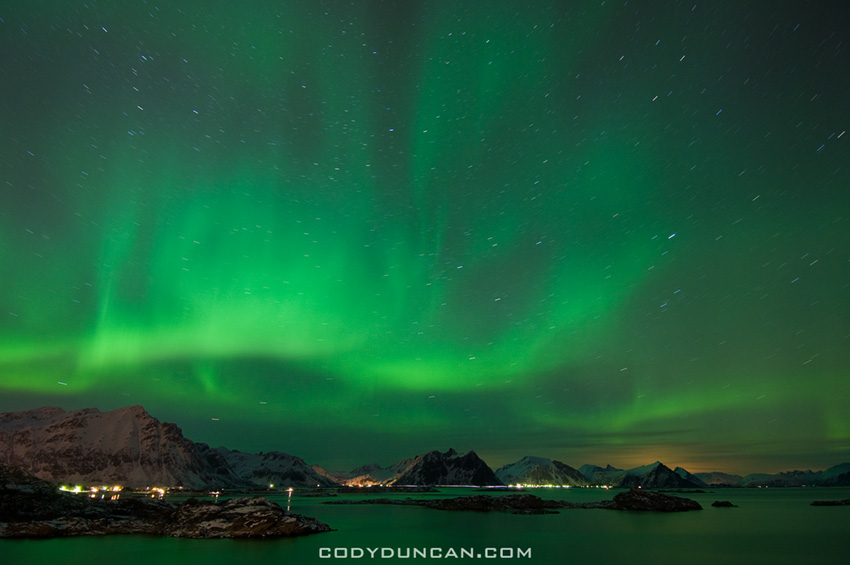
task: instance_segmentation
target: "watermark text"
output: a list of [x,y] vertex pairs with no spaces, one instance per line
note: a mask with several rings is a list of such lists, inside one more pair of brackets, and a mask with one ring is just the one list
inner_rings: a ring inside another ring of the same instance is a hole
[[497,548],[489,547],[481,548],[403,547],[340,547],[334,548],[324,547],[319,549],[319,558],[326,559],[384,559],[407,558],[438,559],[531,559],[532,553],[531,548],[521,548],[505,547]]

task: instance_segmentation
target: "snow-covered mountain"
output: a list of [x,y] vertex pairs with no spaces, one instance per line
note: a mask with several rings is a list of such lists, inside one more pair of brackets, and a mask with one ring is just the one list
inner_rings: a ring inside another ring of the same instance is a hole
[[207,444],[194,442],[184,437],[178,426],[155,419],[140,406],[133,406],[102,413],[94,408],[71,411],[48,407],[22,412],[0,414],[0,462],[25,469],[41,479],[90,485],[115,484],[132,487],[163,486],[247,488],[272,484],[283,486],[326,486],[336,483],[317,474],[301,459],[283,453],[247,454],[222,448],[212,450]]
[[657,461],[651,464],[625,470],[616,468],[609,465],[604,468],[592,465],[584,465],[579,470],[591,484],[608,485],[617,487],[670,488],[696,488],[705,485],[684,469],[678,466],[675,472],[661,462]]
[[775,474],[757,473],[749,474],[743,477],[738,486],[747,487],[770,486],[768,487],[814,485],[817,478],[817,474],[809,470],[810,471],[792,471]]
[[696,475],[691,473],[685,469],[678,466],[672,471],[681,477],[700,487],[705,487],[709,485],[705,482]]
[[597,485],[614,485],[628,471],[608,465],[604,468],[599,466],[586,464],[579,467],[579,472],[587,479],[590,484]]
[[708,486],[850,486],[850,463],[844,463],[822,471],[792,471],[774,474],[754,474],[743,477],[721,473],[691,473],[679,467],[672,471],[660,462],[630,469],[584,465],[578,471],[560,462],[538,457],[526,457],[495,472],[471,450],[462,455],[451,449],[444,453],[434,451],[403,460],[386,467],[375,464],[365,465],[347,473],[331,473],[317,466],[310,466],[300,458],[276,451],[256,454],[244,453],[221,447],[216,449],[187,439],[175,424],[159,422],[138,405],[105,412],[92,408],[73,411],[52,407],[0,414],[0,463],[24,469],[43,480],[91,485],[118,484],[125,486],[183,486],[189,488],[239,488],[303,486],[362,485],[465,485],[537,484],[636,486],[647,488],[692,488]]
[[587,479],[577,470],[559,461],[541,457],[527,456],[516,462],[501,467],[495,471],[496,476],[505,484],[542,485],[555,485],[584,486],[588,485]]
[[732,486],[749,487],[768,486],[772,487],[783,486],[850,486],[850,463],[843,463],[822,471],[790,471],[773,474],[759,473],[742,476],[718,472],[693,474],[678,466],[673,472],[659,461],[649,465],[623,470],[608,465],[605,468],[593,465],[583,465],[579,470],[591,484],[605,484],[618,487],[642,486],[646,488],[697,488],[713,486]]
[[769,474],[757,473],[744,476],[738,486],[747,487],[753,487],[766,486],[770,487],[789,486],[850,486],[850,463],[843,463],[822,471],[798,470]]
[[847,475],[850,471],[850,463],[841,463],[843,464],[836,465],[820,472],[818,478],[821,483],[828,483],[841,476]]
[[493,486],[502,484],[489,466],[472,450],[462,455],[451,449],[444,453],[433,451],[398,463],[393,467],[400,467],[402,463],[411,462],[394,478],[389,480],[386,484],[401,485],[464,485]]
[[637,487],[646,488],[696,488],[702,485],[687,479],[681,476],[662,463],[657,462],[650,470],[642,474],[629,472],[624,475],[615,486],[633,488]]
[[819,484],[822,486],[850,486],[850,471],[842,474],[835,477],[828,478],[824,480]]
[[132,406],[104,413],[94,408],[71,411],[48,407],[22,412],[0,414],[0,461],[26,469],[40,479],[91,484],[121,484],[125,486],[180,485],[188,487],[215,486],[233,487],[244,483],[232,471],[222,457],[205,444],[199,444],[186,439],[175,424],[158,422],[140,406]]
[[450,449],[444,453],[433,451],[410,458],[401,460],[391,465],[383,467],[375,463],[359,467],[347,473],[329,473],[334,479],[343,484],[352,486],[373,485],[455,485],[497,486],[502,484],[489,466],[472,451],[462,455]]
[[346,472],[340,471],[328,471],[314,464],[313,468],[317,473],[346,486],[371,486],[388,484],[409,466],[413,461],[413,457],[396,463],[387,467],[383,467],[377,463],[372,463],[358,467],[351,471]]
[[387,467],[382,467],[378,464],[374,463],[362,466],[355,469],[350,472],[351,480],[360,484],[382,484],[393,479],[406,469],[413,461],[413,458],[409,458],[395,463]]
[[266,487],[270,485],[277,487],[287,487],[310,486],[320,487],[335,486],[339,483],[335,480],[319,473],[299,457],[276,451],[266,452],[255,454],[220,447],[215,450],[227,463],[237,477],[250,481],[254,486]]
[[695,476],[708,486],[738,486],[742,480],[742,476],[720,472],[703,472],[701,473],[696,473]]

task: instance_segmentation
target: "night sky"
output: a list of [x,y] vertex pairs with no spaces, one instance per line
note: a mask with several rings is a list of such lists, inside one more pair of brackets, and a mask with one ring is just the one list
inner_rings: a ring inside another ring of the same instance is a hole
[[385,1],[197,2],[3,1],[0,15],[0,411],[50,406],[107,410],[139,403],[160,420],[176,422],[192,440],[249,451],[282,450],[335,470],[375,461],[384,464],[433,449],[476,450],[493,468],[528,455],[624,467],[660,461],[698,471],[754,472],[827,467],[850,459],[850,10],[844,2],[648,2]]

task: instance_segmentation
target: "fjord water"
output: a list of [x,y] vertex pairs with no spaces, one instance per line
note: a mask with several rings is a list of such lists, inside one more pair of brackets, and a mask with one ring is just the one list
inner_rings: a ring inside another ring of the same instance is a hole
[[[318,518],[338,531],[294,539],[245,541],[223,540],[191,540],[137,536],[120,536],[42,540],[5,540],[0,543],[4,563],[21,564],[104,562],[137,565],[265,563],[342,563],[436,561],[431,559],[370,558],[368,552],[356,559],[350,548],[402,548],[439,548],[442,560],[476,562],[477,558],[452,559],[449,550],[471,549],[484,562],[665,564],[669,563],[780,564],[785,563],[850,563],[850,507],[812,507],[813,500],[841,500],[850,498],[850,488],[789,488],[781,489],[717,489],[701,493],[679,495],[699,501],[704,510],[684,513],[624,512],[593,509],[562,510],[558,515],[516,515],[500,513],[448,512],[413,506],[363,505],[326,505],[327,500],[362,499],[365,495],[342,495],[331,498],[292,497],[292,511]],[[530,491],[542,497],[577,502],[610,499],[616,492],[593,489],[542,489]],[[416,498],[478,494],[459,489],[444,489],[438,494],[416,494]],[[507,559],[485,559],[485,548],[504,549]],[[320,548],[343,555],[347,550],[348,558],[320,559]],[[712,508],[714,500],[730,500],[738,508]],[[269,496],[285,506],[287,496]],[[518,556],[530,548],[531,559]]]

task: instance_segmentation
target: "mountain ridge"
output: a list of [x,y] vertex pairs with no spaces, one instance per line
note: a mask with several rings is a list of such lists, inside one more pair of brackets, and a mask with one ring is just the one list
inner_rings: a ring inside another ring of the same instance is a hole
[[559,461],[535,456],[526,456],[518,461],[501,467],[495,471],[497,477],[506,484],[516,484],[534,486],[546,485],[575,486],[588,486],[589,482],[579,471]]
[[[137,405],[106,412],[93,408],[69,411],[54,407],[0,414],[0,462],[27,470],[38,478],[60,482],[95,484],[120,484],[131,487],[162,485],[195,488],[254,488],[267,485],[270,477],[284,477],[283,486],[303,486],[330,485],[327,479],[316,474],[299,458],[278,452],[252,456],[253,468],[247,464],[243,454],[223,448],[213,449],[204,443],[197,443],[184,437],[180,428],[176,424],[158,421],[142,407]],[[301,475],[303,480],[291,480]]]
[[302,458],[279,451],[246,453],[224,447],[213,448],[186,438],[177,424],[157,421],[140,404],[103,412],[95,408],[71,410],[48,406],[25,411],[0,413],[0,462],[24,469],[43,480],[93,484],[121,483],[125,486],[183,486],[189,488],[213,488],[322,487],[345,485],[462,485],[495,486],[511,484],[574,486],[598,485],[652,488],[691,488],[725,486],[850,486],[850,463],[839,464],[822,471],[789,471],[773,474],[757,473],[741,476],[718,472],[693,474],[678,466],[673,470],[659,461],[631,469],[621,469],[611,466],[583,465],[578,470],[556,460],[530,455],[493,471],[473,450],[461,455],[452,448],[445,452],[432,451],[401,460],[385,467],[375,463],[360,466],[349,472],[330,472],[317,465],[308,465]]

